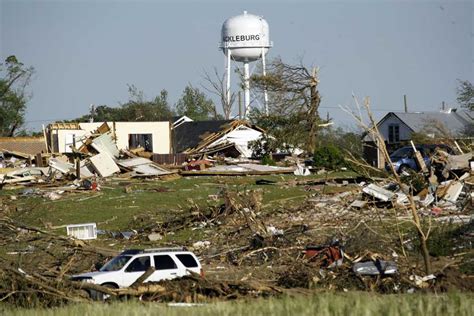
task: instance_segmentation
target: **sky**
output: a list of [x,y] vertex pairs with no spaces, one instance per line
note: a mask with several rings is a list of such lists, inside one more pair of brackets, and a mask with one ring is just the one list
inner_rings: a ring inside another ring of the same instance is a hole
[[356,124],[338,105],[353,105],[352,93],[361,98],[368,96],[377,119],[390,111],[403,111],[403,94],[407,95],[409,111],[439,111],[444,100],[449,107],[456,107],[456,91],[459,79],[474,82],[474,1],[302,1],[258,1],[195,0],[155,1],[110,0],[80,1],[0,0],[0,57],[3,62],[7,56],[14,55],[24,64],[35,68],[35,74],[28,89],[31,95],[26,114],[26,128],[34,131],[55,120],[72,119],[88,113],[90,104],[116,106],[129,100],[127,84],[133,84],[149,98],[154,98],[163,88],[168,91],[171,105],[177,102],[188,83],[198,88],[204,83],[203,73],[216,67],[220,72],[224,71],[224,55],[218,48],[221,26],[226,19],[246,11],[264,17],[269,23],[272,46],[266,59],[278,57],[291,64],[302,62],[309,68],[316,66],[320,68],[321,116],[330,115],[338,126],[350,129]]

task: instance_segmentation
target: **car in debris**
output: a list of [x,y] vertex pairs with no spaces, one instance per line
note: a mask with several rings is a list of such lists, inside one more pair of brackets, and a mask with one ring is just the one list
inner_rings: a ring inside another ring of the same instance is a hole
[[[84,273],[72,276],[71,280],[91,283],[111,288],[124,288],[130,286],[152,266],[156,270],[147,278],[145,282],[155,282],[184,276],[193,272],[203,275],[202,267],[198,258],[192,252],[188,251],[184,248],[157,248],[153,249],[132,249],[124,251],[105,264],[99,271]],[[92,297],[98,293],[89,293]]]
[[[412,146],[405,146],[398,149],[390,155],[390,159],[393,165],[396,172],[400,174],[409,170],[420,171],[420,168],[417,163],[415,158],[414,151]],[[448,146],[444,144],[428,144],[426,145],[419,145],[415,146],[416,150],[420,152],[427,167],[430,167],[431,163],[430,157],[434,151],[438,148],[452,154],[453,150]],[[385,169],[390,172],[390,166],[387,162]]]

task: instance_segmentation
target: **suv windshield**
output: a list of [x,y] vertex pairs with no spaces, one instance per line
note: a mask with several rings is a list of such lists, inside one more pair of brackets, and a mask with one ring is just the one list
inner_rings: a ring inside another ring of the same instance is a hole
[[131,256],[125,256],[121,255],[114,258],[110,261],[105,264],[100,270],[102,272],[113,271],[117,271],[123,268],[126,263],[131,259]]

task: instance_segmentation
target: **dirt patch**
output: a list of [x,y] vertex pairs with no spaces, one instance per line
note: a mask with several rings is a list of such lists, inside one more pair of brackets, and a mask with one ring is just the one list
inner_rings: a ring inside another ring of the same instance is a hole
[[442,292],[446,292],[454,290],[459,291],[465,291],[474,292],[474,275],[469,275],[461,273],[460,271],[454,268],[449,267],[440,272],[436,274],[437,280],[434,285],[434,289]]

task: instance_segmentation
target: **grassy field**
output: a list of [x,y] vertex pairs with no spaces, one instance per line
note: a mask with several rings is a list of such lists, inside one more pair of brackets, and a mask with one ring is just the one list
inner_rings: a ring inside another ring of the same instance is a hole
[[[159,219],[163,219],[187,210],[194,204],[202,207],[220,205],[222,200],[213,200],[212,196],[218,195],[223,188],[238,190],[259,189],[263,191],[263,205],[268,207],[280,203],[290,203],[295,199],[302,199],[310,194],[301,186],[259,185],[255,183],[257,179],[262,179],[279,182],[286,182],[292,180],[306,180],[324,177],[313,176],[302,178],[288,175],[280,176],[223,177],[189,177],[174,179],[167,181],[110,180],[102,184],[102,190],[98,192],[76,192],[66,193],[58,200],[52,201],[37,195],[25,197],[21,195],[24,189],[8,190],[0,190],[0,196],[17,195],[18,199],[15,203],[18,211],[14,215],[15,219],[26,224],[43,227],[46,222],[54,226],[80,223],[97,222],[100,229],[113,230],[129,230],[133,228],[130,224],[134,217],[141,214],[149,214]],[[344,173],[331,174],[331,177],[341,177],[354,176],[355,174],[348,172]],[[64,231],[63,227],[58,232]],[[338,187],[330,187],[334,190]],[[51,190],[50,187],[43,190]]]
[[[306,197],[339,192],[353,189],[355,185],[337,186],[320,186],[317,190],[310,190],[304,185],[295,185],[295,181],[318,179],[325,176],[298,177],[288,175],[284,176],[216,177],[196,177],[161,180],[112,180],[104,182],[100,192],[89,191],[64,193],[59,200],[53,201],[38,195],[23,196],[24,187],[11,190],[0,190],[0,197],[16,208],[7,215],[16,221],[44,228],[46,223],[57,228],[46,228],[60,234],[66,234],[63,225],[96,221],[99,229],[114,231],[137,229],[141,227],[137,217],[142,216],[154,223],[191,213],[198,206],[200,212],[224,203],[218,195],[225,188],[237,193],[247,190],[261,190],[263,194],[261,214],[269,218],[278,218],[279,213],[290,213],[293,206],[304,203]],[[433,294],[419,294],[381,295],[350,291],[346,293],[327,292],[305,296],[270,298],[208,303],[201,306],[185,307],[169,306],[163,303],[146,303],[135,301],[106,304],[74,304],[59,308],[43,309],[14,309],[9,305],[3,305],[0,298],[0,315],[155,315],[159,314],[180,315],[187,313],[195,315],[386,315],[470,315],[474,309],[472,292],[437,295]],[[353,238],[346,248],[351,253],[361,253],[367,249],[374,251],[386,245],[380,243],[379,237],[393,230],[393,237],[397,233],[395,223],[378,221],[371,224],[370,230],[360,225],[361,234],[351,229]],[[227,245],[218,243],[219,237],[213,229],[195,229],[191,226],[164,234],[164,238],[156,243],[161,245],[176,244],[187,246],[198,240],[211,239],[216,246],[227,249]],[[431,238],[437,246],[432,247],[439,255],[447,256],[453,254],[453,247],[460,244],[451,240],[457,227],[434,227]],[[92,245],[111,247],[115,249],[156,245],[141,238],[134,240],[119,240],[102,234],[99,239],[91,241]],[[249,265],[254,277],[265,279],[270,274],[264,264],[257,272],[254,265]],[[26,248],[28,244],[24,240],[24,244],[10,243],[0,248],[0,253]],[[414,232],[411,224],[405,223],[399,227],[409,240]],[[238,279],[247,275],[246,265],[242,265],[231,273]],[[269,185],[257,185],[255,181],[262,179],[278,183]],[[349,173],[338,173],[330,177],[347,177],[356,175]],[[449,261],[435,260],[434,266],[443,266]],[[317,227],[317,236],[325,234],[325,228]],[[469,279],[457,278],[456,282],[470,282]],[[307,293],[307,291],[295,289],[292,293]],[[41,190],[53,190],[57,188],[44,186]],[[327,236],[333,233],[333,228],[329,227]],[[308,214],[313,217],[313,211],[309,208]],[[40,242],[37,249],[43,249]],[[51,245],[45,243],[46,250]],[[357,287],[347,287],[356,291]],[[17,199],[10,199],[13,194]],[[472,271],[472,264],[467,270]]]
[[324,293],[308,297],[304,296],[243,301],[225,302],[219,302],[190,307],[183,307],[169,306],[163,303],[149,303],[133,302],[106,304],[80,304],[54,309],[34,309],[30,310],[20,309],[2,309],[0,304],[0,313],[7,315],[23,315],[27,316],[56,315],[60,316],[89,315],[93,316],[112,315],[182,315],[186,314],[191,315],[312,315],[362,315],[366,316],[375,315],[402,315],[406,316],[415,315],[454,315],[458,316],[471,315],[474,308],[473,294],[459,294],[453,293],[445,295],[424,294],[382,295],[354,292],[340,294]]

